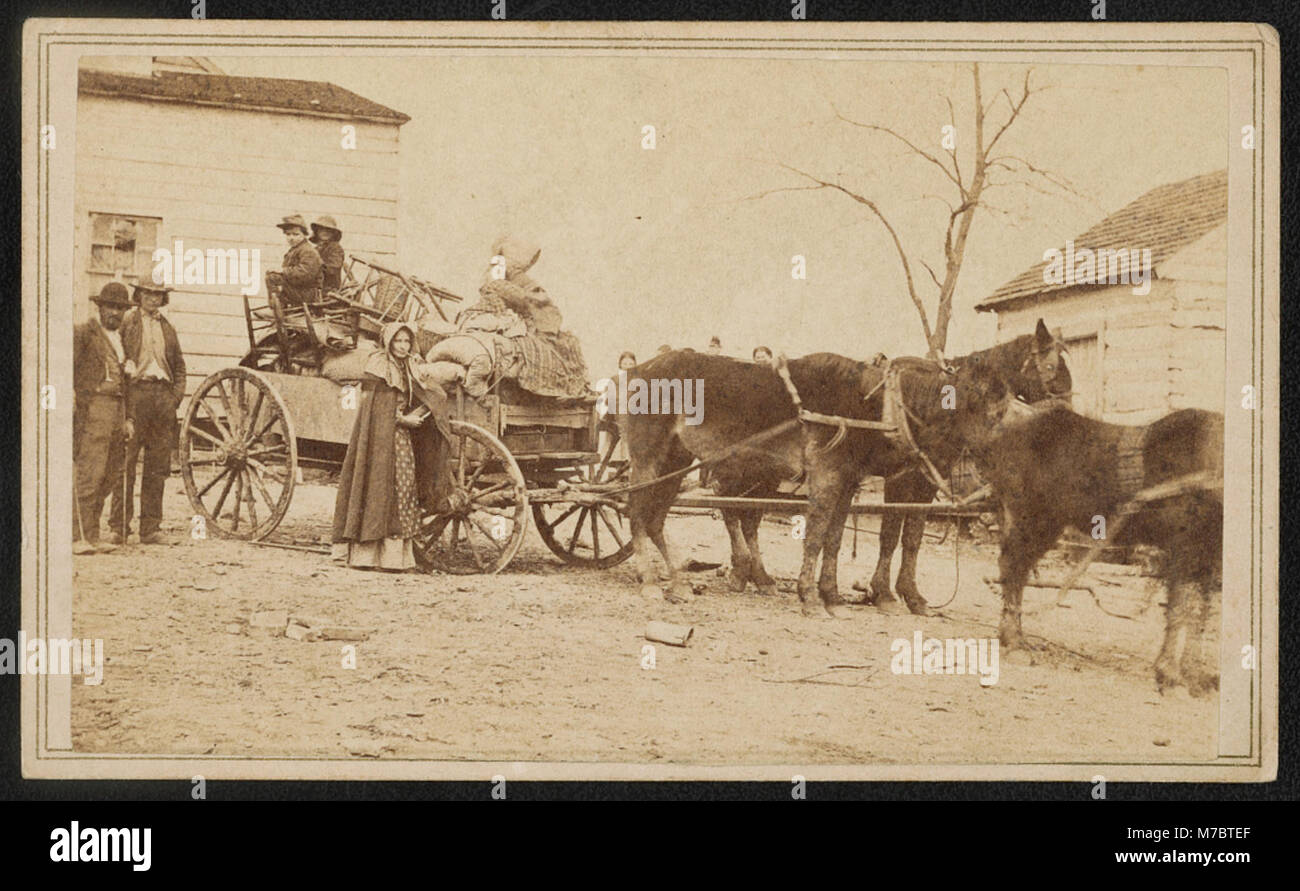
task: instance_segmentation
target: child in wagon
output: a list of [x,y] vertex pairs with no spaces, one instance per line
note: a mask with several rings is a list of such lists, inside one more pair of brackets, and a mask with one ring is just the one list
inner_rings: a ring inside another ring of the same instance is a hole
[[322,215],[311,224],[312,235],[310,240],[315,246],[320,256],[323,269],[323,280],[322,287],[325,292],[336,291],[341,287],[342,271],[345,259],[344,251],[340,244],[343,233],[332,216]]

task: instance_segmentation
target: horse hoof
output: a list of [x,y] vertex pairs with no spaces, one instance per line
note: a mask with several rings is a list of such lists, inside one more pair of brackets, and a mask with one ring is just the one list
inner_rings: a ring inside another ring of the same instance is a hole
[[1193,698],[1202,698],[1210,696],[1219,689],[1219,678],[1215,675],[1204,673],[1197,673],[1188,676],[1187,685],[1188,691]]
[[664,590],[660,586],[652,584],[647,584],[642,586],[639,593],[642,598],[648,600],[653,600],[657,601],[662,599],[666,596]]
[[695,591],[690,585],[683,582],[678,582],[671,587],[664,595],[665,600],[671,603],[679,604],[691,602],[695,595]]
[[802,614],[808,618],[822,619],[827,618],[827,610],[819,603],[804,603],[801,607]]
[[1006,651],[1005,655],[1001,656],[1001,660],[1011,665],[1030,666],[1036,664],[1033,654],[1029,649],[1022,648],[1011,649]]
[[911,614],[919,616],[928,616],[932,615],[927,603],[923,598],[919,597],[905,599],[906,606]]
[[775,582],[773,582],[766,585],[760,586],[758,589],[759,595],[767,597],[776,597],[779,595],[778,588]]
[[737,572],[734,568],[727,573],[727,582],[730,589],[733,593],[743,593],[748,582],[748,578],[746,574]]
[[1027,649],[1025,641],[1021,633],[1017,632],[1002,631],[999,635],[999,641],[1000,647],[1003,651],[1022,650]]
[[850,613],[840,605],[834,604],[822,604],[826,614],[831,618],[843,620],[850,619],[851,617]]
[[891,596],[887,598],[877,598],[873,605],[881,612],[888,615],[907,615],[908,611],[906,607],[894,597]]

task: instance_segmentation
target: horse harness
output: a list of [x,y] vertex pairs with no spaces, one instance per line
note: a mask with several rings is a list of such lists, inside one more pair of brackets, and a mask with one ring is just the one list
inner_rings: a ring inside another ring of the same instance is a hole
[[790,375],[786,358],[782,355],[777,359],[776,368],[795,406],[798,418],[801,422],[833,426],[837,430],[829,441],[819,449],[830,452],[844,441],[849,427],[879,431],[893,445],[909,455],[912,463],[920,467],[931,483],[949,499],[953,498],[950,488],[930,459],[917,443],[911,425],[923,423],[906,404],[902,394],[901,373],[907,367],[926,367],[947,374],[953,373],[950,367],[937,362],[911,358],[900,360],[886,360],[881,380],[862,398],[865,403],[883,388],[881,421],[872,421],[819,413],[803,408],[802,400]]

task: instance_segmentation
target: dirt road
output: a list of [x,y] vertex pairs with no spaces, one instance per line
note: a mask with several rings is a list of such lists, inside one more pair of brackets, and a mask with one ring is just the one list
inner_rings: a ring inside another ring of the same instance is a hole
[[[693,576],[708,589],[681,607],[641,600],[630,564],[602,572],[563,568],[533,533],[510,568],[498,577],[395,575],[348,570],[315,553],[264,548],[243,542],[187,538],[189,508],[177,479],[171,479],[165,509],[178,544],[164,547],[132,545],[113,554],[76,558],[74,635],[103,639],[107,655],[102,686],[73,685],[73,741],[78,751],[97,752],[527,761],[673,762],[695,764],[935,764],[1200,760],[1214,756],[1217,701],[1158,696],[1150,674],[1164,619],[1158,601],[1135,621],[1107,617],[1085,593],[1071,593],[1068,610],[1053,608],[1054,590],[1028,590],[1025,631],[1049,643],[1032,657],[1002,655],[996,684],[981,685],[976,675],[900,675],[890,671],[895,639],[995,637],[999,602],[980,579],[995,571],[993,547],[963,542],[956,598],[938,617],[918,618],[856,605],[842,621],[803,619],[789,583],[778,598],[732,594],[712,571]],[[346,668],[340,641],[302,642],[233,628],[258,610],[285,610],[375,630],[356,650],[356,668]],[[719,521],[694,516],[670,518],[669,532],[685,556],[726,564],[726,535]],[[279,532],[301,538],[327,535],[334,490],[304,485]],[[931,603],[943,603],[955,590],[952,540],[924,546],[918,581]],[[651,618],[691,625],[696,633],[686,648],[657,645],[654,669],[643,668],[644,628]],[[799,546],[780,525],[763,525],[768,568],[781,579],[796,574]],[[1123,587],[1105,589],[1104,602],[1114,611],[1135,612],[1147,596],[1146,579],[1131,578]],[[856,562],[842,554],[842,593],[874,566],[875,536],[862,535]]]

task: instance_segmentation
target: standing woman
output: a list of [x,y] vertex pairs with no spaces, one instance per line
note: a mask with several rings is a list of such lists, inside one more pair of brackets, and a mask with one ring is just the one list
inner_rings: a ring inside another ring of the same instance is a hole
[[366,360],[358,414],[341,473],[333,526],[333,558],[354,567],[404,571],[416,568],[414,542],[419,530],[422,510],[445,512],[450,485],[446,458],[448,453],[447,402],[441,389],[425,390],[417,381],[410,367],[416,334],[407,323],[392,322],[382,328],[382,347]]

